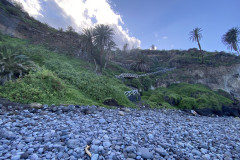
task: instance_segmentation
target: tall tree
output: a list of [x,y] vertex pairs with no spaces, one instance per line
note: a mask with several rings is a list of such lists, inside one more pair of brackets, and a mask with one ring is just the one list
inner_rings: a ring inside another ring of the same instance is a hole
[[93,43],[94,43],[94,39],[93,30],[92,28],[85,28],[87,29],[83,29],[83,32],[80,37],[81,37],[81,43],[83,50],[87,52],[88,56],[94,61],[95,66],[95,70],[96,72],[98,68],[97,65],[96,58],[94,52],[95,51],[94,48],[95,47]]
[[239,54],[239,48],[238,44],[240,41],[240,29],[236,27],[235,27],[231,29],[228,32],[222,36],[222,41],[227,47],[227,48],[232,50],[232,49],[238,53],[239,56],[240,52]]
[[100,71],[101,73],[104,66],[104,62],[106,55],[106,51],[109,47],[109,43],[114,40],[113,39],[114,33],[112,28],[111,28],[107,25],[100,24],[95,27],[93,32],[94,38],[94,44],[100,52],[100,57],[99,55],[100,61]]
[[189,33],[190,39],[191,40],[194,42],[197,42],[199,47],[199,49],[201,53],[202,59],[202,63],[204,63],[203,55],[204,56],[200,43],[201,38],[202,40],[202,33],[201,35],[202,29],[197,27],[197,28],[194,29]]
[[111,55],[112,49],[116,49],[117,46],[115,42],[113,41],[109,41],[108,46],[107,44],[106,54],[104,68],[105,69],[107,65],[107,62],[111,60],[112,59]]
[[112,28],[111,28],[107,25],[99,24],[101,25],[98,25],[93,28],[88,29],[84,29],[82,34],[81,37],[82,48],[84,49],[93,60],[95,64],[96,68],[96,72],[97,71],[97,67],[99,64],[100,72],[106,67],[107,62],[107,58],[109,58],[109,55],[111,51],[116,45],[114,41],[113,42],[113,37],[114,33]]

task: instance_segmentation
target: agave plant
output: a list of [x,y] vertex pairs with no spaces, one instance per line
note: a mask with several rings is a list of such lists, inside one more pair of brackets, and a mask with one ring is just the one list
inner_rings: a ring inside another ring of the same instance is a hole
[[1,47],[0,50],[0,80],[3,85],[7,80],[12,80],[23,76],[29,72],[30,71],[35,69],[35,66],[33,62],[29,60],[29,59],[27,56],[20,54],[19,53],[16,49],[9,49],[5,47]]
[[227,48],[232,50],[232,49],[238,53],[239,56],[239,48],[238,44],[240,40],[239,35],[240,37],[240,29],[236,27],[235,27],[231,29],[228,32],[222,36],[222,41],[227,47]]
[[200,43],[201,38],[202,40],[202,33],[201,35],[202,29],[197,27],[197,28],[194,29],[189,33],[190,39],[191,40],[194,42],[197,42],[199,47],[200,53],[201,51],[202,59],[202,63],[204,63],[203,55],[204,57],[203,53]]

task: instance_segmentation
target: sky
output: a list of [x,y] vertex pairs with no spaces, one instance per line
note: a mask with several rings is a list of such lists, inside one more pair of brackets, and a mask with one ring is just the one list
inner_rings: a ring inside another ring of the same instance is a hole
[[83,28],[92,27],[98,24],[107,24],[114,29],[115,33],[114,39],[120,49],[122,48],[125,43],[129,43],[129,49],[139,47],[143,49],[148,49],[154,44],[159,50],[182,49],[196,48],[198,47],[197,43],[189,40],[189,32],[195,28],[198,27],[202,28],[202,33],[203,37],[200,42],[203,50],[212,51],[228,51],[226,47],[221,41],[221,36],[233,27],[240,27],[240,22],[239,18],[240,12],[239,8],[240,4],[240,0],[14,0],[21,3],[26,11],[32,16],[39,20],[48,24],[56,28],[67,28],[67,26],[73,26],[76,31],[81,32]]

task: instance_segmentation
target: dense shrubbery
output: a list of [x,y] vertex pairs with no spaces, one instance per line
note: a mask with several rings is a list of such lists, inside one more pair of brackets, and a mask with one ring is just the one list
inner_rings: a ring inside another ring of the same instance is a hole
[[65,55],[52,52],[40,46],[31,45],[20,40],[3,36],[3,42],[0,42],[0,45],[7,45],[11,43],[15,46],[21,46],[23,52],[26,55],[39,66],[37,71],[15,81],[7,82],[4,86],[0,88],[0,96],[15,101],[25,103],[38,102],[52,104],[70,104],[68,103],[89,105],[94,104],[101,104],[105,99],[114,98],[120,105],[129,106],[134,106],[127,98],[124,94],[124,91],[129,90],[122,82],[108,76],[98,75],[86,69],[93,69],[92,65],[75,58],[65,56]]
[[202,85],[198,84],[193,84],[179,83],[181,84],[176,84],[172,85],[167,88],[158,88],[158,89],[154,91],[144,92],[143,95],[143,99],[150,104],[151,107],[155,108],[168,107],[172,106],[177,108],[186,109],[195,109],[208,108],[212,108],[220,110],[222,106],[223,105],[227,105],[232,103],[232,100],[229,99],[220,95],[206,87]]
[[151,87],[152,86],[154,85],[154,81],[148,76],[144,77],[143,77],[131,79],[127,79],[123,82],[127,85],[138,89],[141,91],[148,91]]

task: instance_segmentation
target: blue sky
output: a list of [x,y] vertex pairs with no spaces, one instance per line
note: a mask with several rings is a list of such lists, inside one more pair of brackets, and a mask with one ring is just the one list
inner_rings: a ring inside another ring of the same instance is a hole
[[129,30],[130,34],[141,40],[141,48],[149,48],[152,44],[156,45],[158,49],[186,49],[194,47],[198,45],[189,41],[188,35],[191,30],[196,27],[202,28],[203,39],[201,41],[202,47],[204,50],[215,51],[227,50],[221,41],[221,36],[229,29],[233,27],[240,27],[240,0],[147,0],[112,0],[113,9],[121,15],[124,22],[125,22],[124,26]]
[[228,51],[226,47],[222,44],[221,39],[222,35],[228,31],[231,27],[240,27],[240,22],[239,18],[240,12],[240,0],[14,0],[21,3],[26,11],[32,16],[39,20],[48,24],[56,28],[63,28],[65,29],[70,25],[74,27],[76,31],[81,32],[83,28],[92,27],[98,24],[107,24],[114,29],[116,34],[115,41],[119,46],[120,49],[125,43],[129,43],[129,48],[140,47],[147,50],[153,43],[159,49],[187,49],[197,47],[197,43],[192,43],[189,39],[189,32],[196,27],[202,28],[203,39],[201,41],[202,49],[210,51]]

